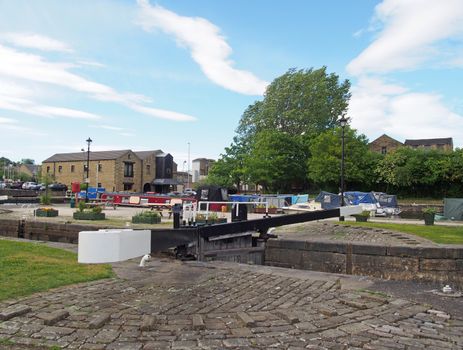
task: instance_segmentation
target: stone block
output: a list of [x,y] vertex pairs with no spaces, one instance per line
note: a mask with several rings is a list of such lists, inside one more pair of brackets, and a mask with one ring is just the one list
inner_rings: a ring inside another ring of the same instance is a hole
[[324,252],[331,252],[336,253],[345,254],[347,250],[346,244],[342,243],[324,242],[312,242],[308,241],[306,242],[305,243],[305,250],[311,251]]
[[68,317],[69,316],[69,312],[65,310],[58,310],[53,312],[47,313],[41,313],[36,316],[41,319],[42,319],[45,325],[51,326]]
[[96,329],[100,328],[111,319],[111,315],[106,313],[105,314],[95,315],[90,321],[88,325],[89,329]]
[[328,252],[312,251],[304,251],[302,254],[301,269],[320,271],[322,272],[341,273],[346,273],[346,257],[344,254],[340,254]]
[[353,244],[352,247],[352,253],[354,254],[369,255],[378,255],[385,256],[387,250],[386,246],[373,245],[361,244]]
[[419,258],[404,257],[361,255],[354,254],[352,257],[353,267],[353,274],[373,276],[383,278],[401,279],[408,280],[413,279],[419,271]]
[[5,309],[0,312],[0,321],[5,321],[15,317],[23,315],[31,311],[31,307],[24,305],[16,304]]
[[246,313],[242,312],[238,312],[237,315],[239,318],[243,323],[246,327],[251,327],[255,326],[255,321]]
[[452,259],[420,259],[420,271],[424,272],[425,271],[455,271],[457,270],[456,261],[458,260]]

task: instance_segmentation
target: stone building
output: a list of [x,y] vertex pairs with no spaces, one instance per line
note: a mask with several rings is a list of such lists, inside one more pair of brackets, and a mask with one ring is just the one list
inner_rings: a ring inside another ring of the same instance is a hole
[[400,142],[385,134],[383,134],[383,135],[379,137],[370,143],[369,144],[369,150],[377,153],[386,154],[391,152],[404,145]]
[[408,140],[410,139],[405,140],[405,145],[412,148],[416,148],[437,149],[447,151],[453,151],[453,139],[451,138],[436,138],[434,139],[422,139]]
[[192,177],[193,183],[196,183],[205,178],[208,174],[210,168],[215,161],[215,160],[211,159],[201,158],[197,158],[192,161]]
[[[108,191],[122,191],[145,192],[154,191],[160,193],[167,193],[172,189],[173,179],[173,157],[159,150],[134,152],[130,150],[115,150],[109,151],[90,152],[89,158],[88,179],[89,187],[103,187]],[[42,177],[49,176],[53,181],[65,184],[70,187],[73,182],[82,183],[86,181],[87,171],[87,152],[80,152],[76,153],[68,153],[56,154],[42,162]]]

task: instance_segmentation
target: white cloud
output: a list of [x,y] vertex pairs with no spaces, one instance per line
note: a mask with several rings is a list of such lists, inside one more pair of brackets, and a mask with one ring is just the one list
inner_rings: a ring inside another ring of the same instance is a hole
[[37,130],[30,128],[22,126],[21,125],[18,120],[12,119],[13,118],[0,117],[0,125],[2,132],[6,132],[10,131],[15,132],[19,132],[22,134],[37,136],[46,136],[47,134]]
[[360,79],[358,84],[352,88],[352,96],[349,108],[349,115],[352,119],[352,126],[368,136],[372,140],[384,133],[403,142],[406,139],[453,137],[455,145],[463,145],[463,116],[454,113],[445,106],[439,94],[410,92],[402,86],[386,83],[379,80],[371,79]]
[[459,43],[461,48],[463,29],[463,0],[446,0],[442,1],[430,0],[385,0],[375,7],[375,21],[382,26],[382,30],[374,41],[358,56],[348,64],[347,69],[349,73],[356,76],[371,73],[384,73],[397,70],[414,69],[424,63],[444,58],[450,62],[459,62],[458,58],[445,57],[448,53],[443,52],[439,46],[445,40],[450,38]]
[[168,34],[174,36],[180,46],[186,47],[190,52],[193,59],[198,64],[205,75],[212,81],[218,85],[235,92],[250,95],[262,95],[265,91],[266,87],[269,83],[258,78],[250,72],[233,68],[233,63],[229,58],[232,52],[231,48],[217,26],[205,19],[200,17],[191,17],[181,16],[158,5],[151,6],[147,0],[137,0],[140,7],[139,20],[139,24],[146,30],[159,29]]
[[64,43],[54,39],[41,35],[33,33],[7,33],[0,35],[0,38],[7,42],[15,46],[27,48],[37,49],[45,51],[52,51],[63,52],[68,53],[73,51],[68,45]]
[[95,128],[99,128],[108,130],[113,131],[121,131],[125,129],[118,127],[117,127],[106,125],[92,125],[89,127]]
[[[69,71],[69,69],[74,67],[74,64],[50,62],[40,56],[21,52],[0,44],[0,86],[11,80],[19,81],[34,82],[44,84],[49,84],[67,88],[71,90],[88,94],[92,98],[103,101],[118,103],[138,112],[159,118],[177,121],[193,121],[197,119],[192,116],[176,112],[150,108],[140,104],[151,102],[150,98],[138,94],[130,93],[120,93],[109,86],[89,80]],[[36,106],[34,114],[42,115],[44,112],[54,115],[60,115],[73,118],[100,119],[93,114],[64,108],[47,106]],[[19,99],[0,101],[0,108],[18,110],[20,104],[30,104],[31,102],[23,99]],[[2,90],[0,87],[0,94]]]

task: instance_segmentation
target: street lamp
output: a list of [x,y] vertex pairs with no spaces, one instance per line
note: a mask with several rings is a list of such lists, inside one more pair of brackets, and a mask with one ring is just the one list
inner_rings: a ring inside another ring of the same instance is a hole
[[87,157],[86,176],[86,189],[85,198],[85,202],[88,202],[88,196],[89,178],[89,169],[90,151],[90,145],[92,141],[90,137],[86,140],[86,141],[88,145],[87,153]]
[[[342,142],[341,166],[341,204],[340,202],[341,207],[345,205],[344,194],[345,187],[344,183],[344,179],[345,157],[345,128],[348,122],[348,119],[343,115],[342,114],[340,121],[339,119],[339,123],[342,129],[342,134],[341,138]],[[340,221],[344,221],[344,216],[340,216]]]

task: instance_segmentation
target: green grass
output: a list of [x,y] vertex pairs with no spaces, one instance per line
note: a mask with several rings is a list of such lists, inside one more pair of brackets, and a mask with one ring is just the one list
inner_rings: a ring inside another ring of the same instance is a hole
[[345,224],[368,227],[386,229],[416,235],[430,240],[436,243],[445,244],[463,244],[463,226],[452,226],[432,225],[428,226],[424,225],[390,223],[385,223],[365,222],[367,223],[354,222],[345,222]]
[[0,300],[29,295],[36,292],[43,291],[60,286],[106,278],[113,276],[112,270],[110,265],[90,265],[77,263],[77,255],[74,253],[55,248],[51,248],[39,243],[27,243],[4,240],[0,240]]

